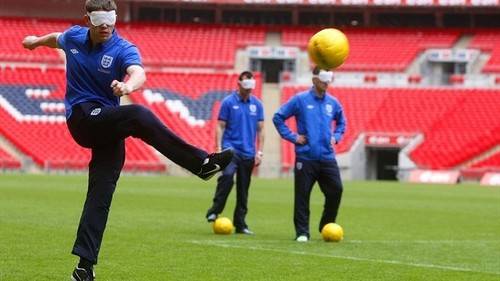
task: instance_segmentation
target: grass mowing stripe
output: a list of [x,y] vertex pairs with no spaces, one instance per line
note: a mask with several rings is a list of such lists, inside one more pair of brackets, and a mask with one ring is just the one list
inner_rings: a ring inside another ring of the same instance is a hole
[[[325,198],[316,186],[311,197],[311,242],[304,245],[293,241],[293,182],[289,179],[256,179],[252,181],[248,222],[257,235],[251,237],[235,235],[215,236],[204,218],[206,209],[211,203],[216,181],[206,182],[193,178],[123,176],[120,180],[110,213],[97,273],[99,280],[189,280],[193,281],[230,280],[264,281],[349,280],[398,281],[402,280],[427,281],[500,281],[500,226],[497,222],[500,211],[500,189],[486,188],[475,185],[442,186],[438,185],[414,185],[386,182],[345,182],[345,191],[338,221],[345,228],[346,236],[342,243],[323,243],[317,229]],[[87,189],[87,176],[31,175],[14,175],[2,174],[0,179],[0,281],[34,280],[66,280],[77,259],[70,254]],[[236,199],[233,190],[223,215],[231,218]]]
[[227,248],[248,249],[248,250],[273,252],[298,255],[311,256],[340,259],[356,261],[390,264],[424,268],[438,269],[448,271],[467,272],[489,274],[496,275],[500,275],[500,272],[481,271],[472,269],[458,267],[437,265],[433,264],[412,263],[394,260],[375,259],[350,256],[336,255],[330,255],[318,253],[301,251],[268,248],[251,246],[243,245],[236,245],[218,241],[202,241],[194,240],[188,242],[193,244],[213,246]]

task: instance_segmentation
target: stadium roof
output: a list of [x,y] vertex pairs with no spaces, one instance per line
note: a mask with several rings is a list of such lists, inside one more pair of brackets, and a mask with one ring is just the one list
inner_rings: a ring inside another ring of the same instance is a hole
[[391,6],[414,7],[500,7],[500,0],[129,0],[129,2],[158,2],[197,3],[235,4],[249,5],[247,4],[270,5],[323,5],[346,6],[372,6],[376,7]]

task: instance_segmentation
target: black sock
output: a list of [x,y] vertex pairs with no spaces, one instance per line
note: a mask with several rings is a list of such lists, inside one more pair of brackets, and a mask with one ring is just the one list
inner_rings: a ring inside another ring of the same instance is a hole
[[92,271],[93,267],[93,263],[88,260],[84,258],[80,258],[80,261],[78,265],[79,268],[83,268],[83,269]]

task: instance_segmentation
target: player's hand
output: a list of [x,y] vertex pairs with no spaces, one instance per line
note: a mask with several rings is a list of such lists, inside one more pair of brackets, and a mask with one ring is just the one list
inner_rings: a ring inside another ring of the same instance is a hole
[[333,136],[331,139],[331,146],[333,146],[337,144],[337,142],[335,138]]
[[306,136],[302,135],[298,135],[296,140],[296,144],[298,144],[303,145],[307,143],[307,139]]
[[257,155],[255,156],[254,165],[257,166],[258,166],[262,163],[263,155],[262,151],[258,151]]
[[23,39],[22,43],[24,48],[31,50],[35,49],[35,48],[39,46],[37,45],[38,37],[36,36],[27,36]]
[[111,87],[115,96],[119,97],[130,94],[133,90],[132,87],[127,84],[126,83],[115,80],[113,80],[111,84]]
[[262,158],[260,158],[257,156],[255,157],[254,166],[256,167],[260,165],[262,161]]

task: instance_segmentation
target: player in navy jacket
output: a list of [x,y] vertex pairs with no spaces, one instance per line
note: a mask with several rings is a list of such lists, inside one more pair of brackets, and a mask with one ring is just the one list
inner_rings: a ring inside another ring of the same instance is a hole
[[[310,239],[309,224],[309,207],[310,195],[313,185],[318,182],[321,190],[325,197],[324,209],[319,226],[319,231],[328,223],[335,222],[339,207],[343,188],[333,146],[342,139],[345,129],[346,123],[342,107],[338,100],[327,93],[328,85],[333,79],[333,72],[322,70],[316,67],[313,71],[313,87],[308,90],[295,95],[274,114],[273,121],[281,137],[295,144],[295,150],[296,156],[294,173],[295,183],[294,222],[296,233],[296,240],[300,242],[306,242]],[[284,122],[293,115],[296,119],[297,127],[297,132],[292,132]]]
[[[79,265],[72,274],[72,280],[94,280],[93,267],[96,264],[114,190],[125,160],[125,138],[132,136],[142,139],[174,162],[205,180],[209,179],[217,172],[223,170],[232,159],[232,151],[228,150],[218,153],[210,154],[187,143],[173,133],[148,109],[137,104],[120,106],[120,97],[131,93],[141,87],[146,79],[138,48],[119,36],[115,29],[117,7],[113,0],[87,0],[85,4],[86,12],[84,17],[87,27],[74,26],[62,33],[56,32],[41,36],[27,36],[23,41],[23,46],[28,49],[34,49],[40,46],[62,49],[66,55],[66,68],[67,86],[65,100],[67,123],[71,135],[79,145],[91,149],[92,157],[89,166],[89,178],[87,198],[85,202],[72,253],[80,257]],[[127,81],[123,81],[126,75],[130,76]]]

